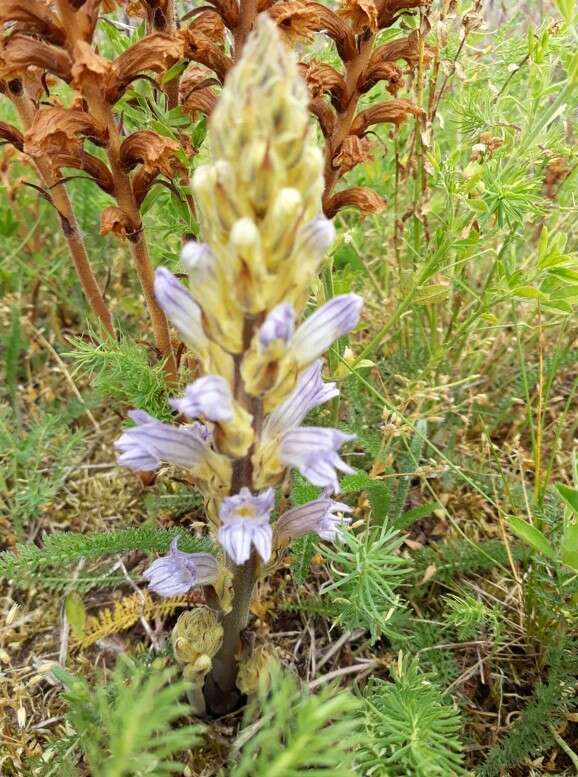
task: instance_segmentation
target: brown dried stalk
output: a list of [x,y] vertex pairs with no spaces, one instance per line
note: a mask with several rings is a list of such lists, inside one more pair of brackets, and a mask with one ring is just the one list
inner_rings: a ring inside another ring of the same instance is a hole
[[[114,338],[115,332],[111,315],[92,269],[71,203],[62,182],[62,178],[58,168],[54,168],[42,157],[34,158],[34,165],[47,191],[46,196],[54,205],[59,215],[62,231],[67,242],[73,263],[86,299],[91,309],[108,334]],[[25,131],[31,127],[35,109],[33,103],[25,91],[22,83],[17,79],[13,79],[7,84],[2,84],[3,90],[9,97],[15,106]],[[15,128],[11,128],[12,132],[5,126],[2,136],[22,152],[23,148],[23,137]]]

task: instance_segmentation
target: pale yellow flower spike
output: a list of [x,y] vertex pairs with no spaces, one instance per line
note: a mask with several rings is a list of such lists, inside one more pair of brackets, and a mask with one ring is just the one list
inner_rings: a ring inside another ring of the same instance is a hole
[[230,73],[210,121],[209,139],[214,162],[197,169],[193,177],[193,187],[198,200],[202,232],[216,259],[216,275],[221,279],[219,309],[209,311],[209,327],[213,338],[229,351],[240,352],[242,348],[242,322],[246,315],[255,316],[265,314],[282,301],[301,306],[320,258],[312,255],[301,231],[319,214],[323,180],[323,161],[321,152],[314,142],[307,105],[309,97],[305,83],[299,74],[295,56],[281,41],[275,25],[266,15],[262,15],[244,50],[242,59]]

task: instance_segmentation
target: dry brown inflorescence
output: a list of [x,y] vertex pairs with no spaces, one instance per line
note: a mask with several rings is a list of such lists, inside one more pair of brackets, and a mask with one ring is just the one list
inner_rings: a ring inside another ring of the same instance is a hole
[[[213,0],[177,19],[172,0],[0,0],[0,19],[5,33],[0,45],[0,89],[12,101],[20,119],[20,128],[0,122],[0,137],[31,159],[41,180],[43,195],[56,208],[80,283],[95,315],[109,335],[115,336],[110,309],[96,278],[65,185],[78,169],[112,199],[101,215],[101,232],[127,241],[146,301],[159,357],[163,359],[169,378],[175,378],[178,366],[167,322],[153,293],[153,271],[141,216],[141,206],[149,190],[159,180],[183,196],[191,210],[194,206],[188,190],[188,160],[195,151],[185,130],[169,138],[149,128],[126,132],[118,105],[137,79],[146,79],[166,100],[167,108],[178,108],[193,121],[213,111],[218,91],[238,57],[259,13],[266,12],[274,19],[289,45],[307,45],[319,32],[331,38],[342,64],[339,70],[305,54],[301,67],[311,93],[310,109],[319,122],[325,145],[325,188],[322,207],[329,218],[348,205],[366,214],[380,212],[386,203],[371,187],[336,188],[343,176],[375,153],[369,136],[374,125],[385,122],[398,126],[409,116],[421,117],[421,110],[409,100],[396,97],[404,76],[400,61],[411,71],[431,56],[419,30],[378,46],[379,32],[395,23],[400,17],[429,4],[429,0],[343,0],[336,11],[310,0]],[[99,18],[120,7],[127,15],[144,17],[148,33],[112,61],[99,53]],[[381,81],[392,96],[360,111],[359,102],[366,93]],[[67,102],[60,97],[59,80],[72,88],[75,97]]]

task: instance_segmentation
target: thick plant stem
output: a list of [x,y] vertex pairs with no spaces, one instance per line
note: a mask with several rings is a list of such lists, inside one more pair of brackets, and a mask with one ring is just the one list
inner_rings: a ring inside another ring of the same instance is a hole
[[240,646],[240,637],[248,622],[250,604],[255,583],[257,562],[254,552],[244,565],[235,567],[233,581],[234,595],[231,612],[224,616],[222,623],[224,632],[222,645],[213,662],[213,667],[206,690],[208,704],[214,713],[225,714],[237,706],[241,695],[236,688],[236,680],[238,668],[236,654]]
[[[223,642],[213,661],[213,669],[208,678],[205,690],[207,701],[212,711],[219,714],[224,714],[236,708],[240,699],[240,694],[236,687],[236,681],[238,669],[237,652],[240,646],[241,635],[248,622],[250,605],[257,576],[258,559],[253,551],[248,561],[242,565],[232,565],[234,594],[231,611],[223,617]],[[235,496],[244,486],[252,490],[252,459],[255,443],[260,437],[263,419],[263,407],[262,400],[246,395],[240,372],[241,358],[237,356],[235,363],[234,395],[236,400],[252,414],[253,422],[254,442],[246,456],[234,462],[230,493]],[[244,351],[249,348],[256,327],[263,323],[261,318],[256,319],[246,318],[244,323],[243,340]]]
[[[115,332],[111,315],[101,290],[92,269],[74,212],[70,200],[62,182],[60,175],[53,171],[48,161],[40,157],[33,160],[43,183],[49,188],[51,200],[58,212],[63,233],[68,245],[72,261],[86,299],[91,309],[104,328],[107,334],[114,338]],[[10,97],[16,109],[25,130],[31,126],[34,116],[34,107],[31,101],[24,93],[19,85],[19,91],[11,90]]]
[[155,297],[154,290],[154,273],[143,232],[142,222],[129,175],[123,168],[120,156],[121,139],[110,107],[104,101],[96,90],[87,90],[86,97],[91,111],[97,120],[106,127],[109,137],[107,152],[112,175],[115,183],[115,194],[119,207],[128,217],[135,230],[128,238],[136,269],[143,291],[151,320],[155,340],[161,356],[165,359],[165,369],[168,377],[172,380],[176,380],[177,368],[167,320]]

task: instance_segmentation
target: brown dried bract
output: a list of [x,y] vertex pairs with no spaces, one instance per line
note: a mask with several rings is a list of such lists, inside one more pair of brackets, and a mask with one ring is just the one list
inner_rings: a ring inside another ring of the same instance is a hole
[[327,217],[331,218],[342,208],[349,206],[355,207],[360,210],[363,214],[376,214],[382,212],[386,206],[386,204],[382,197],[373,190],[366,187],[353,187],[337,193],[330,197],[324,209]]
[[379,8],[378,17],[378,25],[380,29],[391,26],[396,20],[402,12],[420,7],[431,5],[431,0],[377,0]]
[[82,148],[82,138],[88,138],[98,144],[103,144],[106,140],[106,135],[88,112],[75,109],[68,109],[58,106],[42,107],[35,115],[33,123],[25,135],[25,151],[32,156],[42,156],[57,153],[76,155]]
[[194,16],[194,27],[195,31],[205,36],[214,43],[220,46],[224,44],[225,38],[225,27],[222,18],[218,12],[211,10],[205,10]]
[[325,138],[329,138],[332,134],[334,130],[336,121],[335,113],[324,99],[320,97],[310,100],[309,109],[313,115],[315,115],[319,122],[323,134]]
[[399,38],[389,42],[377,48],[373,53],[369,63],[368,72],[374,67],[384,62],[394,62],[398,60],[405,60],[412,70],[417,66],[420,56],[420,46],[423,43],[423,64],[428,65],[432,58],[433,53],[432,49],[424,43],[420,34],[417,30],[405,37]]
[[358,83],[357,88],[360,93],[364,93],[368,91],[376,84],[382,81],[387,82],[387,91],[394,96],[403,85],[402,70],[400,66],[393,62],[386,61],[374,65],[363,73]]
[[116,100],[134,79],[149,71],[160,74],[165,72],[185,56],[182,36],[165,33],[155,33],[145,37],[120,55],[113,63],[113,70],[116,80],[114,100]]
[[299,0],[288,0],[288,2],[275,3],[269,10],[269,14],[276,23],[284,38],[289,45],[294,45],[301,42],[308,43],[313,39],[313,35],[318,27],[318,13],[313,6]]
[[71,78],[72,62],[67,52],[61,48],[20,33],[14,33],[3,44],[1,54],[3,61],[3,67],[2,78],[8,77],[8,73],[15,75],[29,67],[36,67],[58,76],[68,82]]
[[146,172],[151,175],[162,174],[170,178],[186,171],[178,158],[180,147],[178,142],[162,136],[151,130],[141,130],[133,133],[124,140],[120,149],[120,160],[127,172],[138,164],[142,164]]
[[336,13],[327,7],[319,3],[314,2],[307,4],[316,11],[316,30],[325,32],[335,43],[340,58],[345,62],[347,62],[355,58],[357,51],[355,37],[352,31],[345,21]]
[[114,81],[113,67],[111,62],[97,54],[91,45],[83,41],[79,41],[76,45],[74,51],[74,63],[72,69],[72,85],[81,91],[88,87],[95,87],[102,91],[107,92],[111,89]]
[[10,144],[20,151],[23,151],[24,139],[22,133],[15,127],[5,122],[0,122],[0,137],[4,141]]
[[351,170],[357,165],[372,159],[372,145],[368,138],[360,138],[354,135],[349,135],[344,141],[339,151],[333,158],[333,166],[339,170],[340,176]]
[[214,108],[217,99],[212,87],[219,83],[210,70],[204,66],[196,63],[191,63],[182,75],[179,84],[179,104],[184,111],[196,118],[194,114],[199,111],[208,116]]
[[65,42],[65,33],[56,15],[52,13],[47,3],[36,0],[0,0],[0,23],[15,22],[14,30],[36,35],[50,43],[61,45]]
[[376,31],[378,27],[378,10],[374,0],[343,0],[342,7],[336,12],[341,16],[345,18],[349,21],[354,32],[359,34],[368,30],[372,32]]
[[331,66],[315,60],[305,63],[300,63],[299,67],[302,75],[306,81],[310,91],[312,98],[320,97],[325,94],[329,94],[335,107],[339,110],[345,106],[346,95],[347,89],[345,81],[341,75]]
[[106,164],[96,157],[86,152],[82,151],[73,155],[69,154],[58,154],[50,157],[50,162],[55,169],[66,168],[71,168],[81,170],[87,173],[94,182],[106,193],[114,196],[114,182],[111,174]]
[[[232,29],[232,28],[236,27],[239,22],[240,16],[239,6],[236,0],[210,0],[211,4],[216,8],[223,20],[226,26]],[[263,10],[260,7],[259,10]]]
[[181,31],[180,35],[184,45],[184,58],[190,60],[203,64],[215,72],[223,82],[228,71],[232,65],[232,60],[216,45],[205,35],[196,31],[193,26]]
[[120,239],[130,238],[138,231],[138,227],[134,225],[128,215],[118,207],[111,206],[104,209],[101,215],[101,221],[100,234],[103,235],[113,234]]
[[369,126],[379,123],[391,123],[397,126],[401,125],[405,121],[409,115],[418,116],[423,114],[423,110],[409,100],[395,98],[372,106],[357,115],[351,127],[351,133],[359,136],[363,135]]

